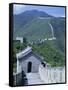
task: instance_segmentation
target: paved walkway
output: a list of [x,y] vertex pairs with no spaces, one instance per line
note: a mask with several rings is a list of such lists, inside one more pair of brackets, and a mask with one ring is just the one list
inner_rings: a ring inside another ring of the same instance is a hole
[[44,84],[44,83],[41,79],[38,73],[26,73],[26,76],[28,80],[28,85],[39,84]]

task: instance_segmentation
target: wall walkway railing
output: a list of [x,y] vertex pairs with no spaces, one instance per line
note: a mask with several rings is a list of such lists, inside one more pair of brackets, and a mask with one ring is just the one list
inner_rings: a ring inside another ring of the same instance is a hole
[[42,80],[46,83],[64,83],[65,81],[65,67],[43,67],[41,64],[39,67],[39,73],[41,80]]

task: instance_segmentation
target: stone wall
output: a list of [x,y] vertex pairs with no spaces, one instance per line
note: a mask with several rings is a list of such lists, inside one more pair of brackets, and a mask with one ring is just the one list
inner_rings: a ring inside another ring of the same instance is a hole
[[39,73],[42,80],[46,83],[61,83],[65,82],[65,67],[43,67],[41,64],[39,67]]
[[32,63],[31,68],[31,72],[33,73],[37,73],[39,68],[40,63],[41,64],[40,60],[33,55],[29,55],[31,56],[24,57],[26,58],[21,60],[20,59],[19,66],[21,66],[21,69],[26,73],[28,73],[28,63],[31,62]]
[[28,84],[28,82],[25,74],[23,73],[25,72],[21,72],[13,75],[14,79],[14,86],[23,86]]

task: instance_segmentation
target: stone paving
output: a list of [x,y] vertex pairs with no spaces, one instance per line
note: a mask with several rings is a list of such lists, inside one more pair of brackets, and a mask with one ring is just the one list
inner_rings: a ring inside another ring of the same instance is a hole
[[42,81],[39,75],[39,73],[26,73],[26,76],[28,80],[28,85],[39,84],[44,84],[44,81]]

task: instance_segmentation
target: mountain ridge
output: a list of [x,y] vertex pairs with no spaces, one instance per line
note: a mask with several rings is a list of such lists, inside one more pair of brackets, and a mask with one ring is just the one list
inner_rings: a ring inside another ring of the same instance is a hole
[[34,10],[30,11],[27,12],[27,10],[23,15],[23,13],[16,15],[14,15],[14,28],[13,26],[14,34],[14,38],[17,38],[15,37],[20,36],[25,37],[26,36],[28,40],[32,39],[35,40],[33,39],[38,40],[39,38],[44,39],[45,37],[49,37],[50,36],[51,38],[50,32],[51,34],[50,28],[49,30],[50,26],[48,24],[49,21],[52,25],[54,30],[55,37],[58,39],[56,41],[57,47],[61,48],[62,51],[64,51],[64,47],[65,37],[65,33],[64,35],[65,31],[65,18],[63,17],[54,17],[49,15],[44,12],[40,12],[42,11],[38,12],[37,10],[35,11],[36,10],[32,11]]

